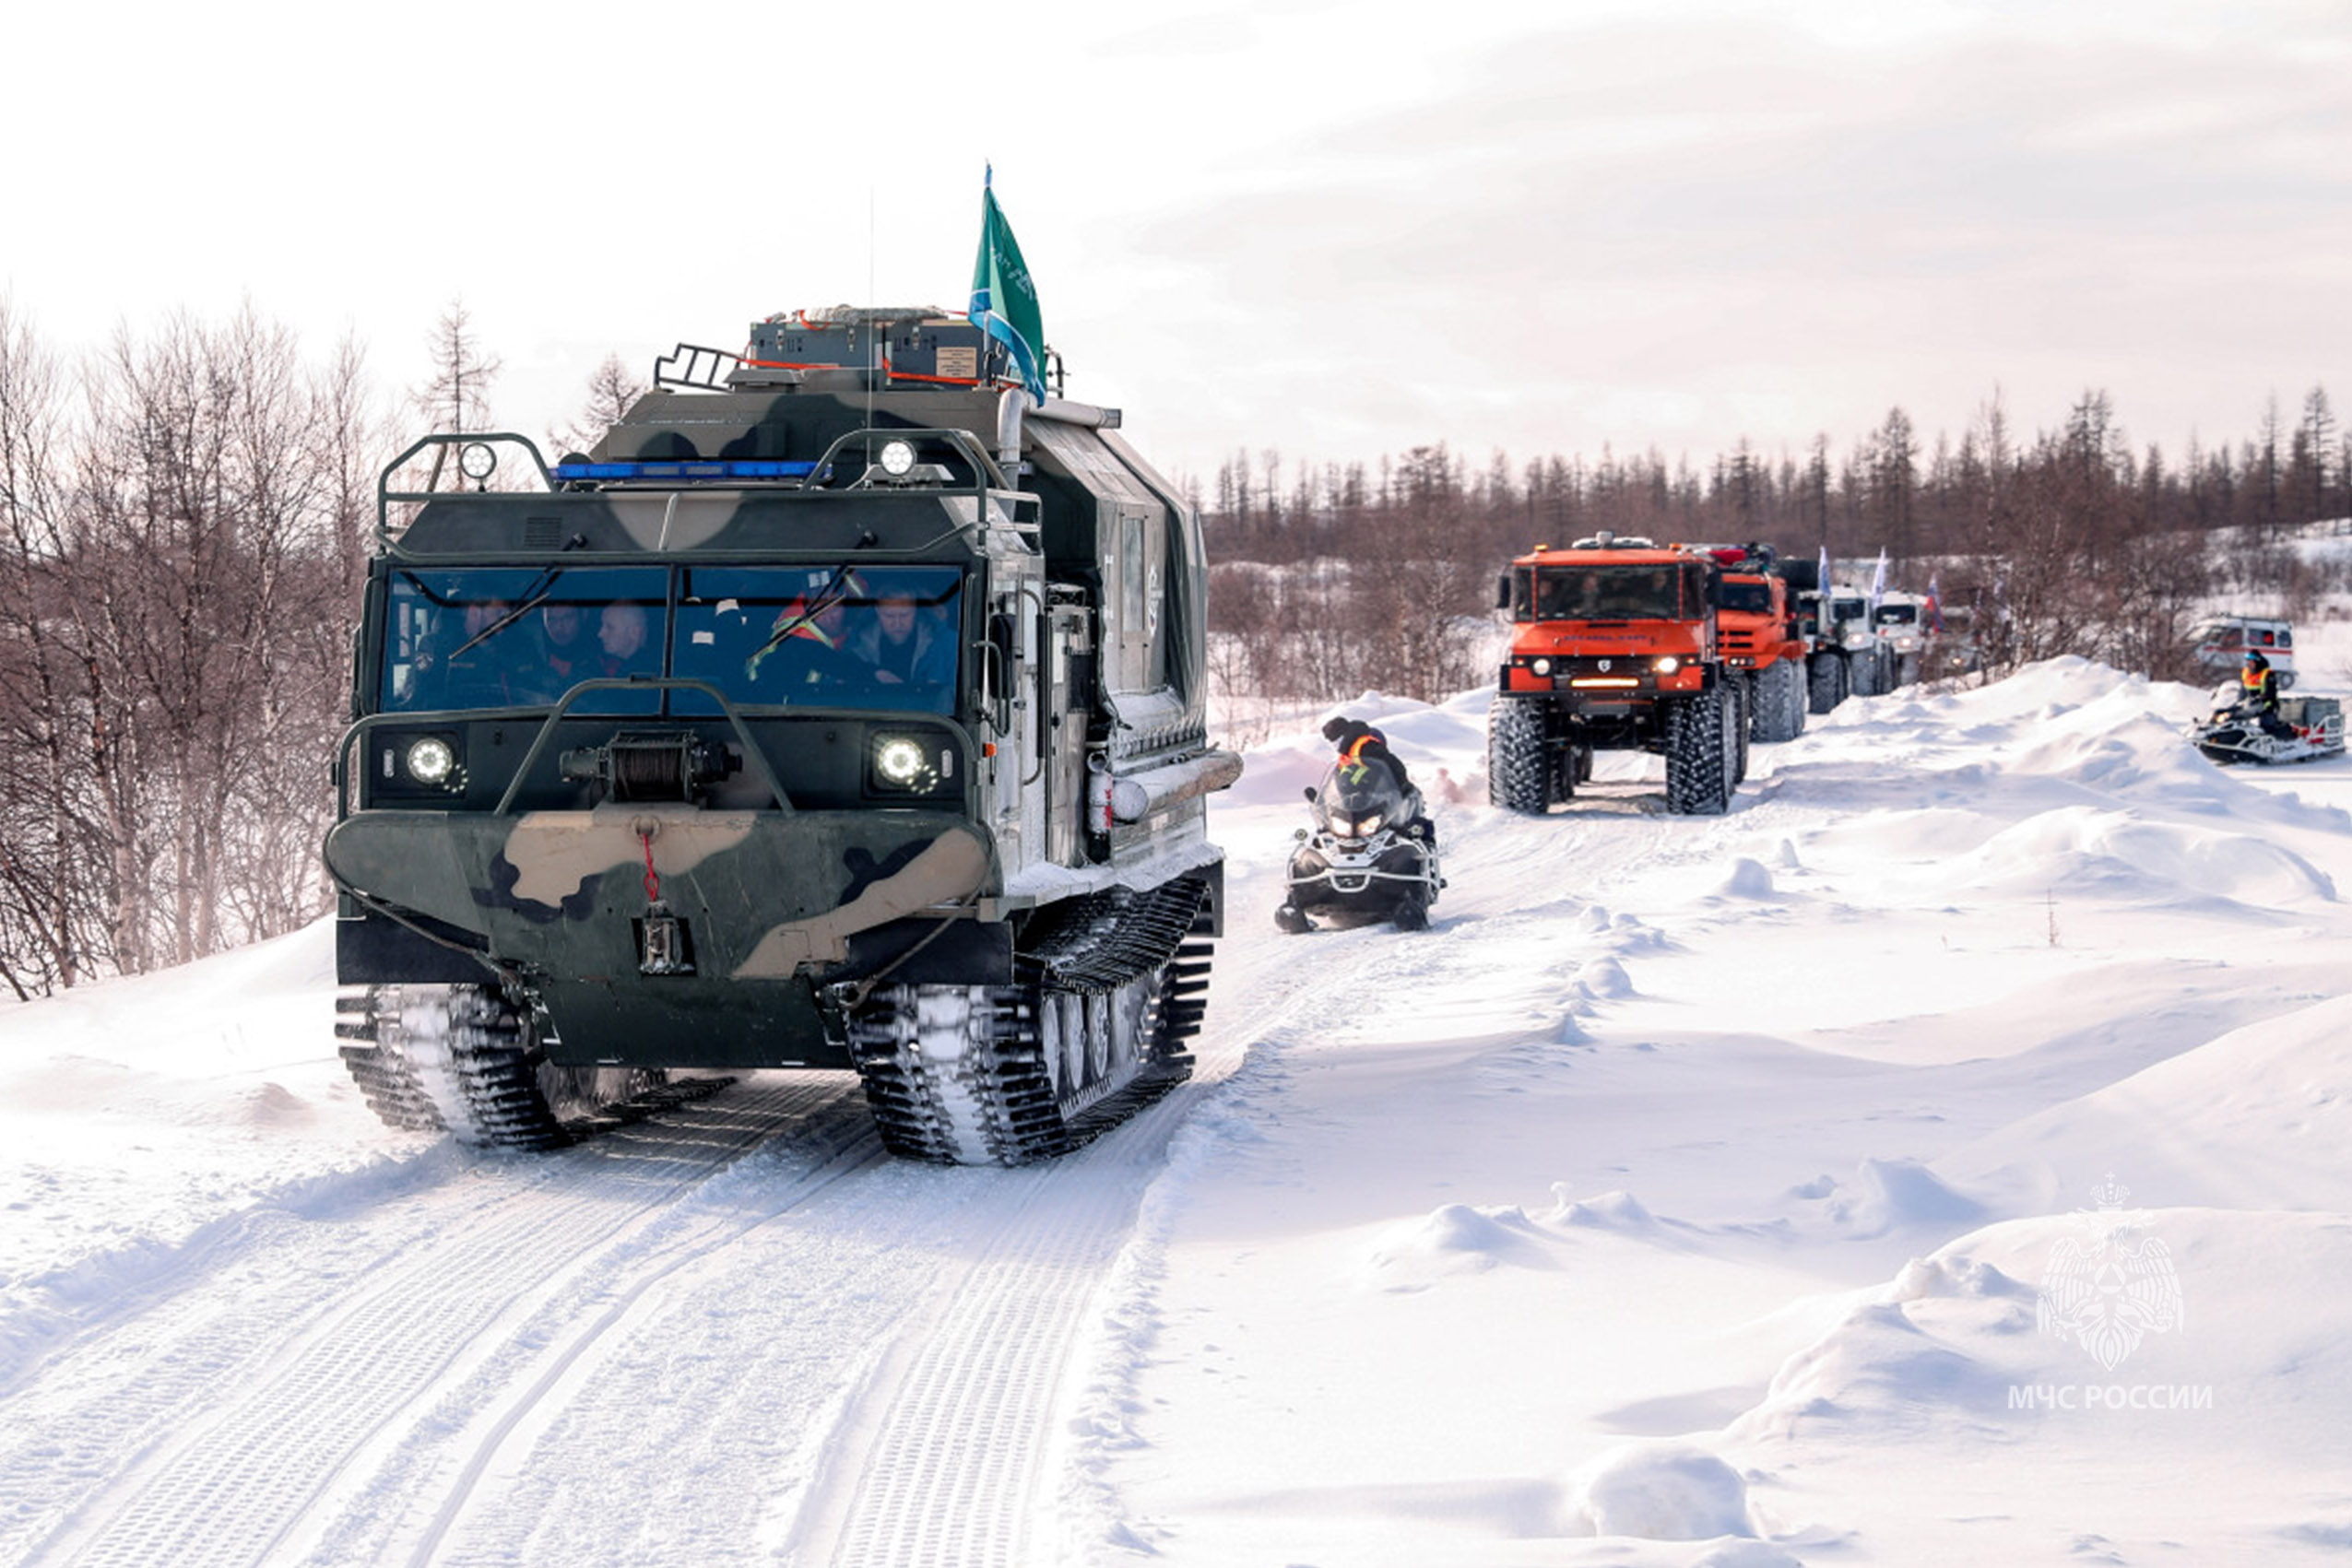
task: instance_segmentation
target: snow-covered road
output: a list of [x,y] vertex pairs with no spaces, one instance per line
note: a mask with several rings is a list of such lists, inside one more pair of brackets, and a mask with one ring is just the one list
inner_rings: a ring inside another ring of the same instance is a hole
[[[1196,1081],[1067,1161],[1019,1172],[919,1169],[881,1156],[850,1079],[769,1074],[550,1158],[480,1158],[374,1126],[332,1055],[325,931],[0,1015],[0,1564],[880,1564],[1702,1563],[2326,1561],[2352,1540],[2352,1490],[2331,1457],[2351,1404],[2352,1061],[2339,995],[2352,947],[2352,768],[2225,775],[2179,744],[2196,695],[2068,662],[1976,692],[1858,702],[1757,763],[1729,817],[1670,819],[1637,759],[1605,759],[1598,788],[1542,822],[1483,806],[1483,694],[1438,707],[1366,701],[1436,797],[1450,884],[1430,932],[1273,932],[1276,875],[1321,749],[1310,729],[1263,747],[1214,822],[1234,874]],[[2074,1218],[2110,1172],[2163,1241],[2185,1314],[2106,1364],[2037,1321]],[[2014,1388],[2205,1387],[2201,1409],[2013,1409]]]

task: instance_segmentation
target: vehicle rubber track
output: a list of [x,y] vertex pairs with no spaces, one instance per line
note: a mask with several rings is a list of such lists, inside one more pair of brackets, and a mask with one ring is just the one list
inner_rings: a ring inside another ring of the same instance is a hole
[[449,1130],[476,1146],[529,1150],[554,1149],[715,1092],[734,1080],[726,1077],[670,1082],[659,1070],[574,1069],[551,1065],[522,1012],[486,985],[376,986],[362,995],[337,997],[337,1036],[347,1042],[339,1052],[370,1105],[388,1126],[404,1130]]
[[[884,1144],[901,1157],[934,1162],[1024,1164],[1067,1153],[1127,1120],[1190,1076],[1193,1061],[1185,1043],[1199,1032],[1206,1003],[1212,916],[1206,883],[1185,878],[1141,895],[1123,890],[1074,902],[1021,961],[1028,978],[1011,986],[905,985],[878,988],[848,1020],[850,1047]],[[1130,1077],[1107,1089],[1058,1097],[1046,1058],[1040,1014],[1048,996],[1105,994],[1155,977]]]

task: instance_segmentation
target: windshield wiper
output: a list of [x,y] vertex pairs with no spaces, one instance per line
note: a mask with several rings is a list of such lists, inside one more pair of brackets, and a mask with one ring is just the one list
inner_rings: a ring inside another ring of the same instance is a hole
[[769,639],[745,660],[746,675],[754,673],[759,664],[794,633],[810,625],[821,614],[847,596],[845,593],[837,593],[852,569],[845,561],[808,604],[798,617],[778,626]]
[[[502,631],[550,597],[555,580],[561,569],[559,564],[550,563],[529,586],[520,601],[514,607],[453,651],[449,658],[453,660]],[[566,552],[585,543],[585,535],[576,534],[561,548]]]

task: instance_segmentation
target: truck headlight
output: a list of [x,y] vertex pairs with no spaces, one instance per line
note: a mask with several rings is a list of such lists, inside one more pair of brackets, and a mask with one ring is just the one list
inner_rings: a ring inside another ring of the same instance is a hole
[[954,757],[953,748],[940,744],[935,755],[928,739],[906,735],[883,735],[876,738],[871,754],[872,782],[877,788],[892,793],[927,794],[938,788],[945,779],[952,776]]
[[1653,667],[1656,672],[1662,675],[1672,675],[1680,668],[1681,662],[1676,655],[1663,655],[1656,660]]
[[426,736],[414,740],[407,749],[403,763],[410,778],[420,784],[436,787],[444,784],[449,779],[456,761],[455,750],[449,743],[439,737]]

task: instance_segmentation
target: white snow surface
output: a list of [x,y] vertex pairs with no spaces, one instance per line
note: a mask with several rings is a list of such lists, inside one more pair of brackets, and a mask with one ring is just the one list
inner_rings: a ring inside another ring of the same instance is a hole
[[[333,1053],[330,930],[0,1012],[0,1563],[1578,1564],[2334,1563],[2352,1548],[2352,764],[2220,771],[2181,738],[2206,695],[2063,659],[1983,689],[1855,701],[1754,762],[1726,817],[1667,817],[1654,760],[1604,753],[1594,786],[1546,819],[1484,805],[1483,691],[1436,707],[1367,694],[1343,710],[1383,725],[1431,802],[1450,880],[1430,930],[1274,931],[1282,865],[1327,748],[1312,724],[1259,748],[1211,819],[1229,857],[1229,910],[1195,1082],[1073,1158],[1024,1172],[916,1169],[881,1156],[851,1079],[769,1073],[581,1148],[533,1159],[480,1156],[375,1125]],[[2306,631],[2303,690],[2344,690],[2348,636]]]

